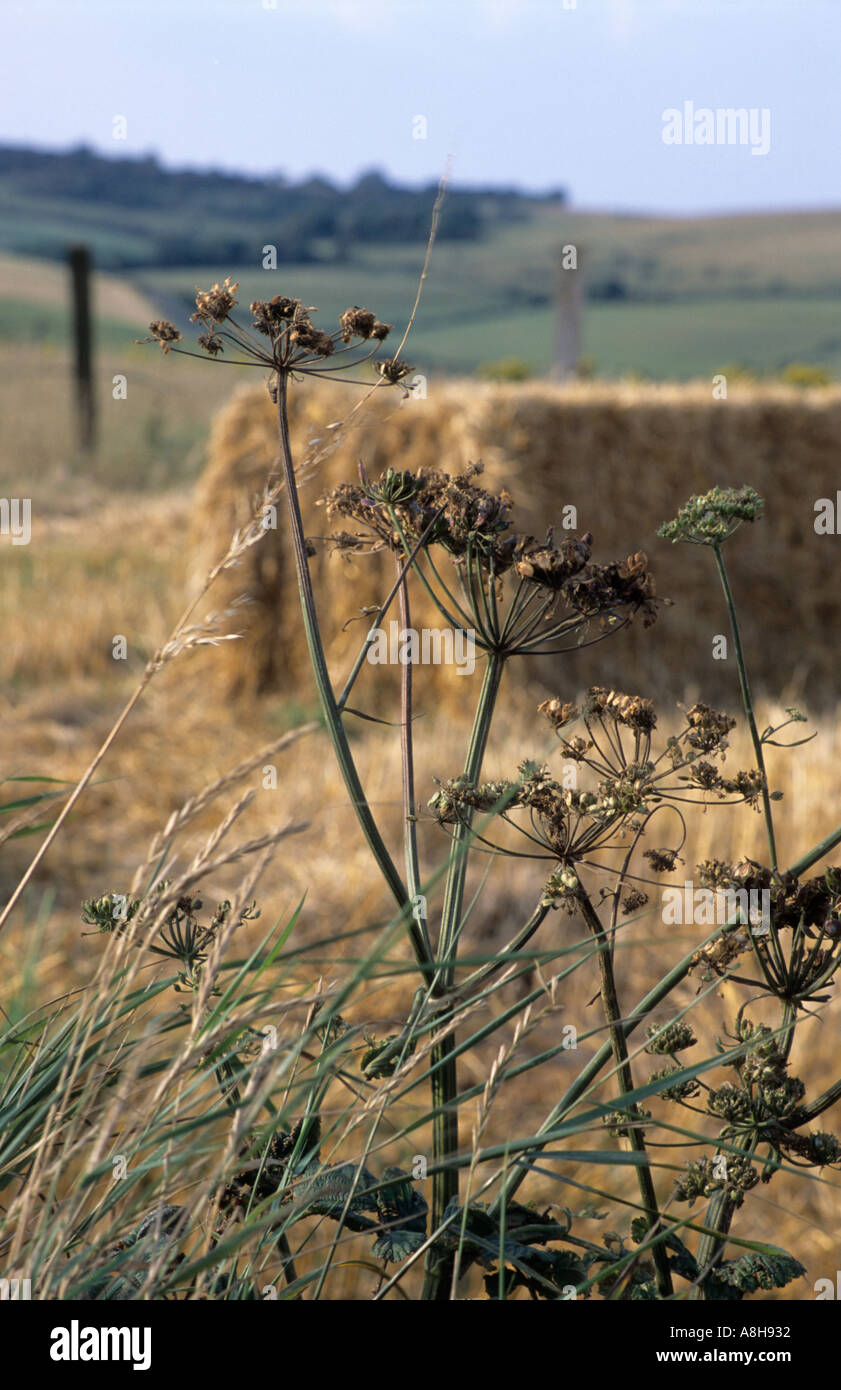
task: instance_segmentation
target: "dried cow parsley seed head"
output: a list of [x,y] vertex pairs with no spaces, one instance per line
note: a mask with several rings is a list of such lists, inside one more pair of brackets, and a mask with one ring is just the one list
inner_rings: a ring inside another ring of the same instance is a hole
[[558,697],[554,697],[541,703],[538,707],[538,712],[544,714],[554,729],[559,729],[576,719],[580,712],[578,705],[572,701],[563,701]]
[[250,304],[250,310],[254,317],[253,326],[266,336],[272,336],[279,328],[283,324],[291,320],[302,303],[298,299],[277,295],[270,301],[255,301]]
[[348,517],[377,535],[380,543],[401,551],[403,544],[400,534],[409,542],[416,542],[426,533],[428,545],[442,545],[454,559],[463,556],[469,543],[481,547],[484,555],[494,546],[502,568],[506,561],[497,537],[507,528],[511,498],[505,491],[496,497],[471,481],[481,470],[481,465],[470,465],[464,473],[454,476],[423,468],[415,474],[390,468],[373,483],[363,474],[363,485],[341,484],[321,499],[331,519],[336,516]]
[[513,563],[514,571],[519,577],[550,589],[559,589],[571,578],[582,570],[590,557],[593,538],[589,532],[580,538],[566,538],[558,548],[553,543],[553,534],[550,530],[544,543],[540,543],[530,536],[524,536],[516,544]]
[[647,569],[647,557],[644,552],[638,552],[621,562],[614,562],[604,565],[589,563],[563,586],[564,596],[571,607],[585,617],[607,612],[618,607],[628,607],[632,612],[641,611],[643,615],[643,627],[649,627],[656,621],[658,606],[654,579]]
[[588,693],[584,706],[585,716],[608,716],[616,722],[642,732],[651,732],[656,726],[657,719],[653,703],[650,699],[638,696],[631,696],[599,687],[592,687]]
[[197,288],[196,295],[197,312],[192,316],[192,321],[201,320],[211,320],[217,323],[223,322],[237,302],[233,294],[238,288],[238,282],[232,283],[229,275],[221,286],[218,282],[208,291],[203,291]]
[[199,346],[213,356],[224,351],[224,345],[212,332],[205,334],[199,334],[197,340]]
[[[204,330],[198,337],[198,347],[214,361],[224,352],[227,363],[254,367],[271,372],[267,387],[274,404],[278,404],[281,377],[303,375],[334,376],[353,371],[373,358],[392,327],[378,320],[372,312],[354,306],[341,316],[340,325],[328,333],[315,325],[310,316],[316,309],[295,297],[279,294],[268,300],[254,299],[249,305],[252,318],[248,325],[232,316],[238,284],[228,276],[207,290],[196,288],[196,310],[190,319]],[[182,337],[172,325],[162,321],[152,324],[153,337],[167,353]],[[399,381],[411,368],[394,358],[379,371],[383,381]],[[356,338],[355,348],[344,348],[340,362],[331,360],[340,341],[347,343]]]
[[173,324],[167,321],[160,320],[150,323],[149,328],[153,338],[159,343],[166,354],[170,351],[170,345],[182,341],[182,334],[175,328]]
[[654,872],[673,872],[679,859],[677,851],[670,849],[651,849],[644,852],[643,857],[648,859]]
[[357,306],[353,306],[342,313],[339,319],[342,341],[348,344],[354,336],[364,340],[372,336],[373,330],[377,322],[375,315],[371,312]]
[[334,344],[332,338],[325,332],[315,326],[300,305],[294,315],[290,332],[290,339],[296,346],[323,357],[330,356],[334,350]]
[[395,384],[402,380],[412,369],[410,365],[398,358],[384,360],[376,364],[380,376],[390,384]]
[[699,702],[686,711],[686,719],[692,731],[688,737],[688,743],[702,751],[709,751],[721,745],[726,747],[726,735],[736,727],[736,719],[724,713],[716,711],[706,704]]

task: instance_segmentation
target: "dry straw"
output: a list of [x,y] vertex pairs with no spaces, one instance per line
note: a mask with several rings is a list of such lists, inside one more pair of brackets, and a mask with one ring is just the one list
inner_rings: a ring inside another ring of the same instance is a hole
[[[380,393],[339,437],[300,491],[307,534],[318,538],[330,529],[318,500],[324,491],[356,477],[359,458],[373,477],[388,466],[458,470],[481,459],[489,489],[506,485],[514,496],[516,527],[542,537],[548,525],[562,525],[564,506],[577,507],[577,532],[594,531],[598,557],[647,549],[660,593],[675,602],[661,617],[661,640],[651,644],[635,626],[617,647],[607,643],[565,663],[565,680],[638,688],[654,685],[668,698],[701,691],[710,699],[727,699],[733,691],[732,663],[713,660],[713,637],[727,632],[727,616],[716,596],[700,614],[697,595],[704,591],[702,557],[655,538],[656,523],[673,514],[689,492],[703,492],[716,483],[754,486],[766,500],[766,523],[753,544],[733,556],[733,583],[753,598],[743,637],[754,655],[754,686],[816,708],[837,698],[836,657],[827,633],[841,620],[841,600],[830,582],[833,537],[815,534],[814,501],[837,496],[837,440],[841,432],[841,389],[808,391],[734,382],[728,401],[713,400],[708,383],[664,386],[630,384],[496,385],[432,382],[426,400]],[[299,639],[294,567],[281,505],[275,529],[220,579],[217,604],[229,604],[244,592],[253,600],[228,626],[246,638],[218,652],[214,668],[226,692],[295,691],[307,686],[307,658]],[[234,528],[253,516],[255,501],[277,477],[278,446],[275,410],[262,385],[239,389],[214,420],[207,469],[200,481],[191,520],[194,573],[202,576]],[[331,670],[343,682],[365,629],[364,609],[380,602],[394,582],[388,555],[351,559],[319,548],[313,567]],[[322,381],[315,389],[303,384],[290,394],[291,432],[296,453],[312,455],[331,439],[329,427],[347,410],[343,387]],[[436,670],[438,697],[455,703],[460,685],[451,666]],[[551,689],[557,682],[557,660],[531,658],[529,672]],[[419,595],[414,610],[415,626],[440,623]],[[770,622],[787,633],[785,656],[765,638]],[[364,689],[375,689],[371,668]]]

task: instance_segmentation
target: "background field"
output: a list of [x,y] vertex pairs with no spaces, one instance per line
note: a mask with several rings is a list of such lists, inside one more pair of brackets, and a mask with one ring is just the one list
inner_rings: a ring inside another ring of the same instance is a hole
[[[793,362],[817,363],[835,374],[841,369],[841,274],[837,257],[841,211],[687,218],[591,213],[569,206],[561,193],[537,197],[510,190],[451,189],[446,200],[434,264],[413,341],[413,360],[421,372],[466,375],[503,358],[516,357],[536,376],[552,371],[555,360],[556,298],[560,273],[582,275],[585,289],[581,350],[588,371],[609,377],[635,373],[656,379],[708,377],[737,362],[757,373],[777,373]],[[59,155],[0,148],[0,250],[59,263],[71,242],[85,242],[100,269],[119,270],[159,312],[182,324],[191,310],[193,287],[232,275],[241,282],[243,303],[291,289],[332,319],[351,302],[368,304],[403,332],[422,264],[435,190],[399,188],[373,172],[343,190],[316,178],[297,185],[161,169],[153,160],[109,161],[82,150]],[[0,283],[0,337],[61,344],[67,333],[55,296],[31,292],[11,276]],[[99,334],[104,346],[120,344],[119,319],[102,301]],[[576,246],[579,270],[558,269],[563,246]],[[265,245],[277,247],[278,269],[262,270]]]

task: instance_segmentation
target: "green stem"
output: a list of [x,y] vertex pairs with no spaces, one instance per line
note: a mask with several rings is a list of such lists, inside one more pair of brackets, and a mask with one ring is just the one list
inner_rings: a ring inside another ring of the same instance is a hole
[[[447,1160],[456,1156],[459,1150],[457,1099],[458,1083],[455,1035],[450,1034],[432,1050],[433,1150],[436,1169],[434,1174],[430,1231],[436,1231],[444,1220],[444,1213],[451,1200],[458,1197],[459,1186],[458,1169],[447,1165]],[[456,824],[450,851],[437,955],[438,970],[433,992],[440,995],[449,991],[455,971],[455,956],[460,926],[469,847],[470,817],[466,816]],[[504,657],[492,652],[488,659],[478,703],[465,766],[465,776],[474,784],[479,778],[504,665]],[[454,1259],[452,1255],[442,1256],[432,1247],[427,1257],[423,1298],[428,1301],[446,1301],[450,1296]]]
[[[454,827],[442,913],[442,921],[437,954],[438,966],[441,976],[436,992],[443,993],[451,987],[456,965],[455,955],[460,927],[472,817],[466,812]],[[478,703],[463,775],[472,784],[478,783],[504,666],[504,656],[491,652],[488,659]]]
[[374,640],[374,635],[405,577],[414,564],[416,556],[425,543],[443,509],[439,509],[410,553],[404,565],[397,562],[398,575],[392,588],[377,613],[374,621],[360,648],[349,676],[337,702],[339,713],[344,709],[352,689]]
[[744,709],[750,730],[757,768],[763,777],[762,798],[770,855],[770,866],[773,872],[777,872],[777,855],[773,822],[762,743],[756,724],[747,670],[743,652],[734,602],[720,545],[713,545],[713,550],[728,610],[735,650]]
[[[609,1030],[611,1047],[622,1090],[619,1095],[630,1094],[635,1088],[615,979],[609,938],[585,890],[581,886],[578,893],[578,901],[585,920],[597,942],[601,984],[601,999]],[[645,1158],[636,1168],[642,1202],[648,1223],[648,1232],[654,1234],[659,1226],[661,1218],[646,1149],[643,1131],[639,1126],[629,1125],[627,1132],[631,1150]],[[673,1289],[665,1245],[661,1241],[654,1244],[651,1252],[655,1267],[658,1291],[662,1299],[671,1297]]]
[[[710,1201],[704,1222],[705,1231],[700,1237],[696,1260],[699,1278],[690,1291],[689,1300],[698,1301],[707,1297],[709,1291],[708,1278],[723,1251],[736,1207],[725,1186],[714,1194]],[[741,1153],[746,1157],[751,1155],[755,1146],[755,1136],[750,1136],[737,1145]],[[735,1156],[728,1154],[726,1162]]]
[[432,977],[432,962],[418,925],[410,916],[411,906],[406,890],[380,833],[366,799],[353,759],[332,688],[323,648],[313,592],[289,435],[287,399],[288,376],[284,370],[277,373],[277,397],[278,427],[299,591],[307,643],[319,698],[336,757],[354,810],[369,846],[397,903],[407,917],[407,927],[417,961],[426,979]]
[[[440,1165],[459,1153],[458,1116],[457,1106],[458,1082],[455,1034],[451,1033],[432,1049],[430,1066],[435,1068],[431,1075],[431,1085],[433,1108],[433,1149],[435,1165]],[[425,1278],[422,1296],[425,1301],[449,1301],[454,1260],[453,1254],[441,1255],[432,1245],[427,1255]],[[433,1177],[432,1205],[429,1231],[436,1231],[443,1225],[446,1208],[451,1200],[459,1195],[459,1170],[454,1167],[436,1167]]]
[[[412,722],[413,708],[413,669],[411,661],[405,661],[401,668],[401,747],[404,829],[404,843],[408,891],[414,910],[420,896],[420,873],[415,810],[414,757]],[[407,585],[399,556],[395,556],[399,583],[398,598],[400,621],[403,630],[408,631],[411,625],[410,604]],[[426,952],[431,958],[432,952],[428,932],[427,913],[425,907],[419,917],[415,915],[423,937]]]

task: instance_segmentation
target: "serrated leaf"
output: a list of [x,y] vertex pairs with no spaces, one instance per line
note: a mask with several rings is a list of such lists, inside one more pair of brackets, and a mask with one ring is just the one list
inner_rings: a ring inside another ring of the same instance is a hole
[[406,1258],[420,1248],[426,1238],[425,1230],[421,1232],[399,1227],[393,1229],[389,1229],[382,1232],[372,1246],[372,1252],[375,1258],[385,1261],[398,1262]]
[[724,1300],[737,1300],[760,1289],[767,1290],[784,1287],[795,1279],[805,1275],[806,1270],[798,1261],[785,1252],[774,1247],[766,1247],[763,1252],[755,1251],[748,1252],[734,1260],[722,1262],[708,1277],[706,1285],[713,1298]]

